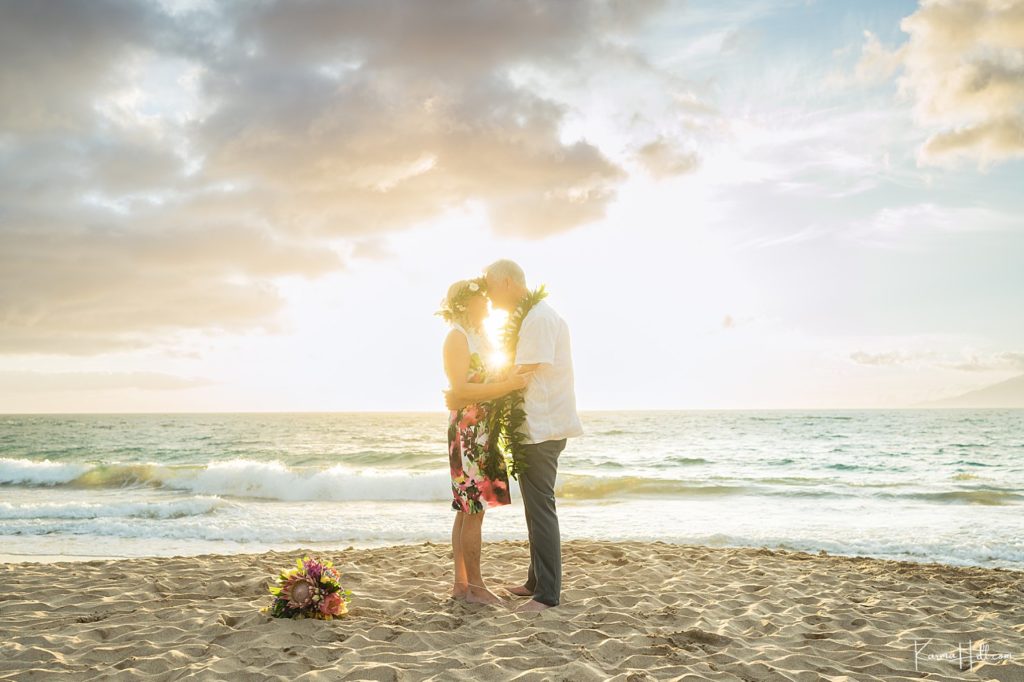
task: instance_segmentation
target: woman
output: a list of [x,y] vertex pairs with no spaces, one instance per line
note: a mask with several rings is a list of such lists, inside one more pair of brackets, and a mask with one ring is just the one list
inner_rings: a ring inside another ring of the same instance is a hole
[[[492,350],[482,327],[488,308],[483,278],[459,281],[452,284],[438,312],[452,327],[444,343],[444,367],[452,390],[475,402],[449,414],[448,446],[453,496],[452,509],[456,511],[452,532],[454,571],[453,596],[474,603],[496,604],[503,601],[485,586],[480,567],[482,522],[486,508],[510,504],[509,485],[503,454],[488,454],[487,410],[489,401],[527,386],[529,374],[501,374],[488,371],[487,363]],[[487,461],[488,456],[500,458],[497,462]]]

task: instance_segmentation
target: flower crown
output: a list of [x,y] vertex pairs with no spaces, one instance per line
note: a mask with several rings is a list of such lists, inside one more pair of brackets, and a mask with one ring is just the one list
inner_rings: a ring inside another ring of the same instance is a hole
[[435,313],[450,323],[458,320],[463,317],[467,309],[467,301],[473,296],[486,293],[486,280],[482,277],[467,281],[449,301],[447,296],[442,299],[440,309]]

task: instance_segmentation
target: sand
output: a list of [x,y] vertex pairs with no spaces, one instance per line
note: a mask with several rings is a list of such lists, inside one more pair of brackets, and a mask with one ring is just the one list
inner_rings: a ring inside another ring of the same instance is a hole
[[[79,562],[0,564],[0,679],[35,680],[67,679],[530,680],[981,680],[1024,681],[1024,571],[958,567],[761,549],[578,541],[565,543],[563,605],[539,614],[518,614],[501,607],[470,605],[450,598],[449,548],[438,543],[318,553],[336,562],[354,596],[349,617],[333,622],[273,619],[260,613],[271,577],[303,552]],[[492,583],[503,575],[521,579],[529,556],[524,542],[486,543],[485,574]],[[960,671],[957,661],[928,658],[962,650],[965,658],[968,639],[990,659]],[[930,641],[920,650],[915,673],[914,638]]]

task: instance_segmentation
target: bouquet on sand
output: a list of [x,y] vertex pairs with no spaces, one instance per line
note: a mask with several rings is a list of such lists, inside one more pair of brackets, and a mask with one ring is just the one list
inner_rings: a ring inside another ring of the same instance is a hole
[[331,620],[349,613],[347,604],[351,601],[351,591],[343,589],[340,580],[340,575],[331,562],[324,562],[316,558],[305,557],[296,560],[297,568],[281,572],[268,590],[274,598],[269,607],[265,607],[260,611],[273,617],[286,618],[312,618],[324,620]]

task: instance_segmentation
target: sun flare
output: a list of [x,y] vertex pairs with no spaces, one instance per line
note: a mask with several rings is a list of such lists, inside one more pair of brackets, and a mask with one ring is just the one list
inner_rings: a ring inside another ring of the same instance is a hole
[[496,308],[492,306],[490,312],[483,325],[485,333],[492,344],[494,349],[488,359],[489,363],[493,368],[498,369],[505,367],[512,359],[507,358],[502,348],[501,341],[502,330],[507,320],[507,312]]

